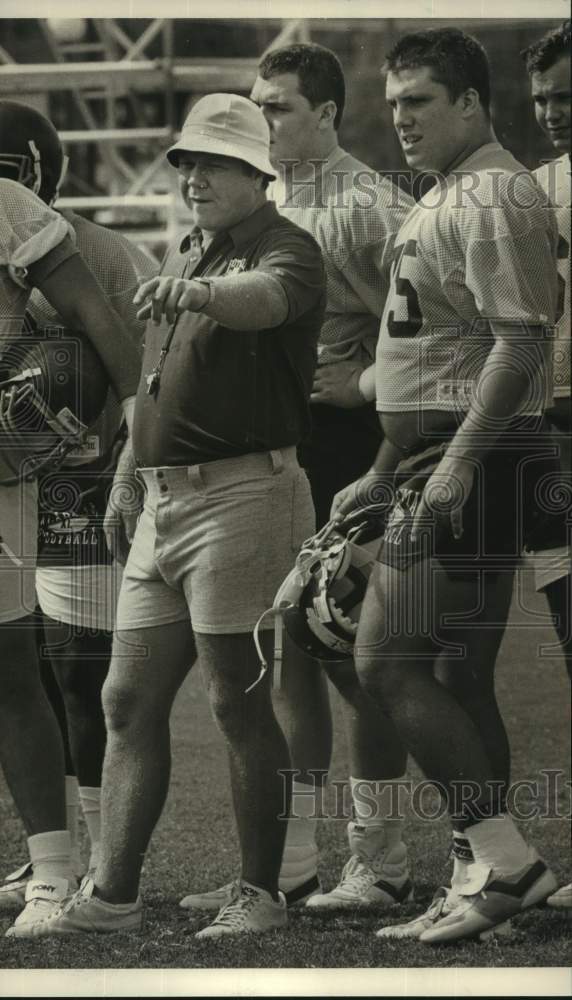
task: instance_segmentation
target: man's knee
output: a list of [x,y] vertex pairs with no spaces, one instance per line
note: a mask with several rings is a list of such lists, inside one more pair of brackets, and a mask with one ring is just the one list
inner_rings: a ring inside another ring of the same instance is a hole
[[381,659],[378,654],[373,656],[370,652],[357,648],[354,659],[357,678],[363,691],[376,702],[385,706],[390,707],[393,701],[401,695],[405,684],[407,665],[386,655]]
[[102,689],[102,702],[107,732],[119,734],[127,730],[152,727],[159,722],[160,718],[159,712],[152,699],[148,698],[146,692],[141,690],[141,686],[132,682],[128,677],[120,677],[115,673],[110,673]]

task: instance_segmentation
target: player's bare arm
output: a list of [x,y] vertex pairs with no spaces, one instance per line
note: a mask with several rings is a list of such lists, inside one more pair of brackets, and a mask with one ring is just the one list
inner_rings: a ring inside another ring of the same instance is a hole
[[138,383],[141,360],[139,350],[122,322],[105,297],[97,281],[81,257],[77,254],[64,261],[37,286],[62,319],[67,328],[83,330],[93,344],[105,367],[112,385],[119,399],[124,400],[134,395]]
[[363,405],[375,399],[375,364],[366,368],[357,361],[347,361],[321,365],[316,370],[310,402],[327,404],[345,409],[352,409]]
[[450,443],[444,456],[427,483],[413,522],[412,538],[417,538],[423,520],[431,516],[431,503],[441,497],[443,501],[454,504],[451,510],[451,521],[454,537],[462,536],[462,508],[471,491],[476,464],[487,455],[512,418],[516,416],[531,387],[531,372],[537,370],[542,357],[541,342],[542,330],[538,330],[539,336],[531,335],[528,341],[514,335],[514,329],[497,322],[493,324],[495,341],[478,379],[472,403],[465,418]]
[[336,494],[332,505],[331,516],[341,519],[353,511],[374,504],[382,504],[391,497],[391,482],[394,470],[403,454],[386,436],[382,442],[373,465],[366,475],[352,483]]

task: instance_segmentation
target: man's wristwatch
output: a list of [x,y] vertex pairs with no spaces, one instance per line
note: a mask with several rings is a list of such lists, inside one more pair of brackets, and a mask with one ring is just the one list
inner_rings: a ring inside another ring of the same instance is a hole
[[215,293],[215,289],[211,279],[206,277],[193,277],[192,280],[206,287],[208,292],[208,296],[205,302],[197,309],[195,311],[199,312],[203,310],[214,302]]

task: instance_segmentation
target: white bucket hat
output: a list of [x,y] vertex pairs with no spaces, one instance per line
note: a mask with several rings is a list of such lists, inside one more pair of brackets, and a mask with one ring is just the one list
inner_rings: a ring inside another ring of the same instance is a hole
[[276,173],[269,162],[269,129],[265,118],[259,107],[247,98],[235,94],[216,93],[202,98],[192,108],[185,121],[178,141],[165,153],[171,165],[178,166],[178,153],[182,151],[208,153],[230,157],[244,161],[274,179]]

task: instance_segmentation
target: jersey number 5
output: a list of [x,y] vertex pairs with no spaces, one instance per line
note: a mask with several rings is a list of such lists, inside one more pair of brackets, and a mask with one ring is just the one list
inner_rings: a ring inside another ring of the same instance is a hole
[[387,326],[390,337],[402,338],[415,337],[424,323],[416,290],[408,278],[402,276],[401,272],[404,257],[416,258],[416,240],[407,240],[397,251],[393,266],[392,284],[396,294],[406,300],[407,312],[407,320],[397,320],[393,309],[388,313]]

